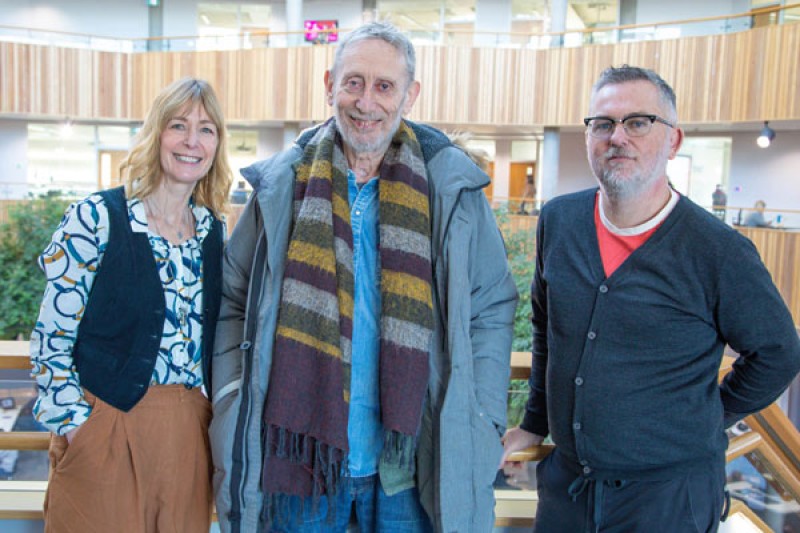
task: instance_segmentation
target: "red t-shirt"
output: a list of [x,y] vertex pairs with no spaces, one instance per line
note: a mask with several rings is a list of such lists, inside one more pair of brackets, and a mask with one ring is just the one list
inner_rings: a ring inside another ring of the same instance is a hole
[[600,253],[606,277],[610,277],[613,273],[630,255],[635,250],[647,241],[650,236],[657,230],[660,224],[640,234],[628,236],[619,235],[612,232],[604,225],[601,219],[599,209],[599,202],[596,198],[594,216]]

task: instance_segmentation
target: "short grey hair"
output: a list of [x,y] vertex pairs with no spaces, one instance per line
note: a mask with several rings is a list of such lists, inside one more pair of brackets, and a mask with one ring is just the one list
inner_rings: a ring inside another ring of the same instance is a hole
[[341,59],[345,49],[352,44],[369,39],[378,39],[390,44],[404,56],[409,84],[414,81],[416,60],[414,47],[409,38],[391,23],[382,22],[371,22],[361,26],[346,35],[340,42],[336,49],[331,73],[334,78],[340,67]]
[[637,81],[646,81],[651,83],[658,89],[661,100],[665,107],[672,115],[670,118],[674,121],[677,120],[677,114],[676,97],[673,89],[663,78],[654,71],[649,69],[624,64],[620,67],[610,67],[604,70],[593,86],[592,91],[592,97],[605,86]]

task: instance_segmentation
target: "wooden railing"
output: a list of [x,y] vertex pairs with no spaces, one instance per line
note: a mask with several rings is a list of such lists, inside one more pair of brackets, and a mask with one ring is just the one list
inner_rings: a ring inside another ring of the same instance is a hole
[[[756,451],[769,465],[773,473],[795,500],[800,501],[800,435],[776,403],[744,420],[754,430],[731,439],[726,458],[730,460]],[[42,519],[41,510],[47,482],[0,481],[0,519]],[[536,493],[532,490],[496,490],[496,526],[529,527],[532,523],[536,508]],[[47,450],[49,443],[49,432],[11,432],[0,434],[0,450]],[[0,341],[0,369],[29,369],[28,343],[24,341]],[[511,379],[526,379],[530,376],[531,358],[530,352],[513,352],[511,356]],[[539,461],[552,451],[553,445],[541,445],[513,454],[510,461]],[[725,356],[719,372],[720,380],[730,369],[734,358]]]
[[[38,520],[42,518],[42,506],[46,485],[45,481],[22,482],[18,481],[0,481],[0,519]],[[496,512],[498,525],[503,526],[519,525],[529,522],[535,509],[535,502],[531,501],[532,491],[498,491]],[[49,432],[0,432],[0,450],[48,450],[50,438]],[[29,345],[28,341],[0,341],[0,369],[17,370],[30,370]],[[529,371],[530,353],[512,353],[512,377],[524,378]],[[537,461],[545,457],[551,450],[551,446],[544,446],[514,454],[511,460],[520,461]]]

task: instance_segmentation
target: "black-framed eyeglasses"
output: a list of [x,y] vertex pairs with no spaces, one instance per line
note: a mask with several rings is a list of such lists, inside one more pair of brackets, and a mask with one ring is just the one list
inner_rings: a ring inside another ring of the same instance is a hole
[[647,135],[651,130],[654,123],[659,122],[671,128],[675,128],[675,125],[662,118],[655,115],[633,114],[620,119],[615,119],[610,117],[600,116],[584,118],[584,124],[586,125],[588,133],[593,137],[604,140],[609,139],[613,134],[617,124],[622,124],[624,130],[629,137],[641,137]]

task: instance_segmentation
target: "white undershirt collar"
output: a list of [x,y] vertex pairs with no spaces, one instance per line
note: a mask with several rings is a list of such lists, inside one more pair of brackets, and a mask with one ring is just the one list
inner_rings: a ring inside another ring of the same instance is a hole
[[623,236],[633,236],[642,234],[656,227],[664,221],[678,203],[680,196],[675,190],[670,187],[670,198],[666,205],[653,217],[647,221],[639,225],[628,228],[619,228],[607,219],[604,213],[602,201],[602,196],[598,190],[598,207],[600,219],[603,224],[608,231],[616,235]]

